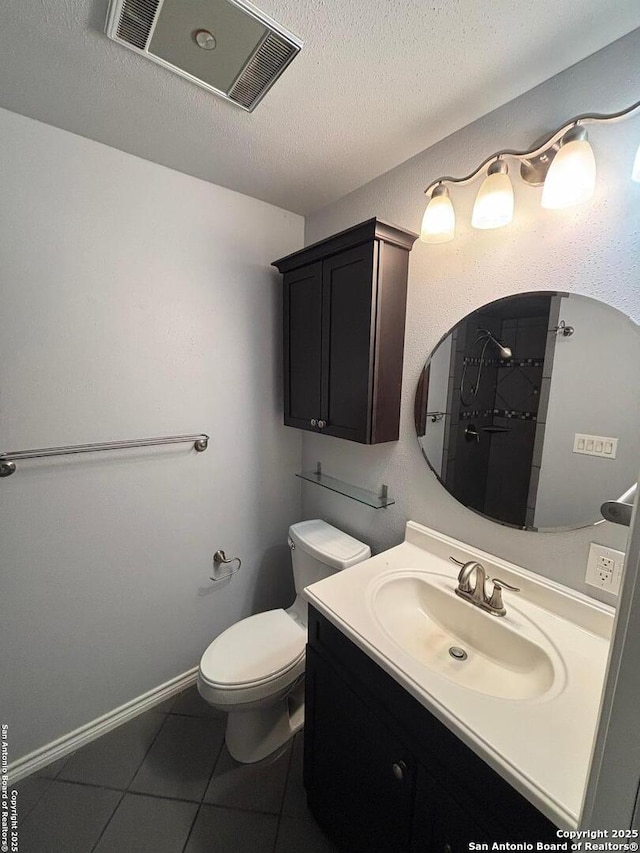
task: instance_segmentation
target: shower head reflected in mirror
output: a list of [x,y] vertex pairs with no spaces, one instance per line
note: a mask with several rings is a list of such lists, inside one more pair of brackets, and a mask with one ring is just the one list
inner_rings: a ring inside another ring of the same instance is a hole
[[504,345],[488,330],[484,329],[479,329],[477,335],[476,341],[473,343],[478,343],[485,337],[489,339],[498,349],[499,354],[501,358],[506,360],[512,358],[512,352],[511,348]]
[[467,368],[469,361],[465,359],[461,377],[460,390],[460,401],[463,406],[467,406],[471,405],[471,401],[477,396],[480,385],[487,347],[490,342],[494,344],[498,351],[499,357],[504,360],[508,360],[512,358],[512,352],[511,348],[504,345],[487,329],[477,329],[476,337],[472,344],[472,349],[478,344],[483,343],[481,352],[475,381],[467,392],[465,388],[465,383]]

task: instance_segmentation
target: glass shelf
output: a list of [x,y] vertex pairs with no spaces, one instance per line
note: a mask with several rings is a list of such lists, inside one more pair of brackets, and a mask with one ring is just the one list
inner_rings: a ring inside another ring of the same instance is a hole
[[313,483],[350,498],[375,509],[385,508],[395,503],[394,499],[389,496],[386,484],[381,487],[380,493],[376,493],[341,481],[322,473],[320,463],[318,463],[317,469],[313,471],[303,472],[295,475],[301,479]]

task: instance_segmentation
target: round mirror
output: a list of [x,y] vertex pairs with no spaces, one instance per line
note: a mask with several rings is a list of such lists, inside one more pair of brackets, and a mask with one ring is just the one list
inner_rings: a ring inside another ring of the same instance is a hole
[[601,503],[618,498],[634,483],[640,458],[640,335],[638,326],[620,311],[586,296],[556,292],[530,292],[497,300],[468,315],[443,337],[427,361],[418,386],[415,404],[416,429],[424,457],[449,493],[470,509],[501,523],[528,530],[572,529],[599,521]]

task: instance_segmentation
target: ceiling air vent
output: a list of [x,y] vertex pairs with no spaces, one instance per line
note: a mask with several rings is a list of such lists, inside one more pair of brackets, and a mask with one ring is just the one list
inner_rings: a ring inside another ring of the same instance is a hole
[[302,41],[245,0],[111,0],[106,27],[107,36],[121,44],[251,112],[302,47]]

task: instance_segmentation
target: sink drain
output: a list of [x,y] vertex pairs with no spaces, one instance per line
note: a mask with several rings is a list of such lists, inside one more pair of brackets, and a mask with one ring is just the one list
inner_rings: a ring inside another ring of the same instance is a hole
[[453,646],[449,648],[449,654],[455,659],[461,661],[466,660],[468,656],[467,652],[463,648]]

